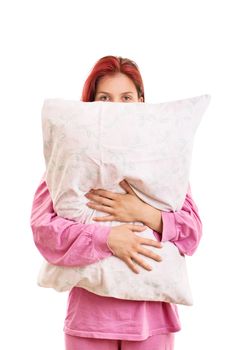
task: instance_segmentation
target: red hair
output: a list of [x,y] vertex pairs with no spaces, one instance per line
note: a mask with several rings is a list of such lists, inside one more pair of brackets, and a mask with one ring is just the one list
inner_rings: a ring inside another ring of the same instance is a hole
[[143,101],[145,100],[144,95],[144,88],[142,78],[138,67],[136,63],[129,59],[118,56],[104,56],[96,62],[84,84],[81,100],[85,102],[91,102],[95,100],[96,91],[98,82],[103,76],[118,73],[122,73],[128,76],[133,82],[137,90],[138,98],[143,97]]

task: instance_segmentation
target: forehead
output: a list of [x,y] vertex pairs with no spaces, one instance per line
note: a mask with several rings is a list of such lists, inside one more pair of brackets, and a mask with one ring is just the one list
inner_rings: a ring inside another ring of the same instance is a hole
[[127,91],[136,92],[136,88],[132,80],[126,75],[122,73],[114,73],[116,74],[107,75],[101,78],[100,79],[97,85],[97,92],[102,91],[112,91],[116,92],[123,91]]

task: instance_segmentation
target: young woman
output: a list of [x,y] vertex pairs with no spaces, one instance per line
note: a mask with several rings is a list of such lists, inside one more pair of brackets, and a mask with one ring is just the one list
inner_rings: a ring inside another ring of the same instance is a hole
[[[124,261],[131,268],[134,273],[138,272],[137,265],[150,269],[143,259],[143,255],[151,257],[159,263],[160,257],[154,254],[148,249],[143,248],[142,244],[153,245],[160,247],[160,242],[171,241],[176,245],[182,254],[192,255],[197,248],[202,234],[202,224],[198,213],[198,209],[192,198],[190,185],[182,209],[176,212],[165,212],[152,207],[138,198],[125,180],[120,183],[126,194],[120,194],[100,189],[89,192],[86,196],[90,201],[87,205],[92,208],[105,212],[108,216],[96,218],[96,224],[83,224],[60,217],[53,211],[53,204],[45,180],[44,175],[34,195],[30,222],[35,244],[44,258],[52,264],[64,266],[80,266],[87,265],[108,257],[114,254]],[[79,287],[74,287],[69,293],[64,329],[66,350],[128,350],[132,349],[137,350],[174,350],[174,334],[181,329],[178,312],[177,305],[164,302],[122,300],[116,298],[99,296]],[[81,100],[86,101],[126,102],[145,102],[143,83],[139,70],[135,62],[124,58],[112,56],[106,56],[97,61],[85,83]],[[159,243],[138,236],[134,232],[142,230],[142,226],[132,224],[128,222],[141,222],[152,229]],[[100,223],[106,220],[117,220],[125,223],[115,227],[105,226]]]

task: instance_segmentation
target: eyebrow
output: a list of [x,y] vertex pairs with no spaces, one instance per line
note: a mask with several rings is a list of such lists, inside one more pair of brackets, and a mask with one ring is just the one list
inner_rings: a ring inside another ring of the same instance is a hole
[[[111,93],[103,91],[99,91],[101,92],[97,92],[97,94],[103,93],[106,94],[111,95]],[[129,93],[133,94],[133,92],[131,91],[127,91],[122,93],[121,94],[121,95]]]

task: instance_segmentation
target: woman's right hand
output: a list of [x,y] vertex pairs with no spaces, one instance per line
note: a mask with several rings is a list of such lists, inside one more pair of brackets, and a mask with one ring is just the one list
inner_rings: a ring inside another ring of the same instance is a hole
[[140,237],[133,232],[142,232],[148,227],[139,225],[131,224],[123,224],[118,226],[112,227],[109,235],[107,241],[108,246],[115,256],[119,257],[122,260],[131,268],[133,272],[138,273],[140,272],[136,264],[134,264],[132,260],[136,262],[144,268],[148,270],[152,270],[152,267],[145,262],[138,254],[139,253],[151,258],[159,262],[163,259],[160,256],[145,248],[141,246],[141,244],[153,246],[157,248],[161,248],[162,244],[156,240]]

